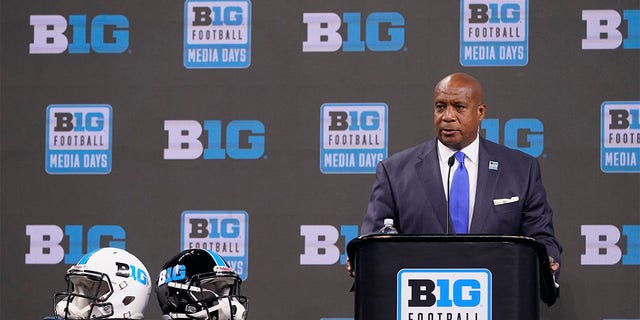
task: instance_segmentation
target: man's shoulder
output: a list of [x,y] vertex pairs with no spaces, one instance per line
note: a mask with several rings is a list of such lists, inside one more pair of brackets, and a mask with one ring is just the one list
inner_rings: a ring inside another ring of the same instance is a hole
[[395,174],[411,172],[412,169],[419,163],[424,161],[426,157],[432,156],[435,148],[435,142],[431,140],[402,150],[381,161],[379,165],[385,168],[388,173],[393,175]]

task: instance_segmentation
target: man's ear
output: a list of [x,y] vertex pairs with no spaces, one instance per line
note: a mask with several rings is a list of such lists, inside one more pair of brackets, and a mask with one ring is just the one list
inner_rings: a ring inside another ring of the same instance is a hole
[[478,106],[479,119],[481,120],[485,118],[484,117],[486,110],[486,105],[484,104],[482,104]]

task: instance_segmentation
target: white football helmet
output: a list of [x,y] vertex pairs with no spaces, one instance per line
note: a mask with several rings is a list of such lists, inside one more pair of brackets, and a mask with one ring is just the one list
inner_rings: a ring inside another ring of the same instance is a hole
[[69,268],[65,277],[67,284],[67,291],[55,294],[54,301],[54,313],[56,317],[63,319],[143,319],[145,310],[148,302],[152,287],[147,269],[141,261],[127,251],[117,248],[108,247],[96,250],[83,256],[78,263]]
[[189,249],[183,251],[164,264],[158,278],[156,291],[158,300],[163,313],[162,319],[236,320],[245,320],[247,315],[247,297],[240,295],[240,285],[242,281],[238,275],[221,256],[213,252],[200,249]]

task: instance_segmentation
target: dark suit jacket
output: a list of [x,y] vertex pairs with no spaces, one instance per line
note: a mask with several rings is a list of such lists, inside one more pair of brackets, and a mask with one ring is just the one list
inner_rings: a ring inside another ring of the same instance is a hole
[[[541,180],[540,167],[536,159],[526,154],[480,138],[477,185],[474,209],[469,234],[490,234],[523,235],[535,238],[546,246],[549,255],[559,262],[562,249],[555,237],[552,221],[552,210],[546,201],[546,193]],[[384,218],[392,218],[396,227],[400,233],[411,234],[446,234],[447,216],[447,203],[438,161],[437,141],[434,139],[398,153],[380,162],[376,170],[376,180],[373,186],[366,215],[361,228],[362,235],[376,232],[382,227]],[[494,199],[502,199],[518,197],[518,201],[498,205],[494,204]],[[449,219],[449,231],[453,233],[453,227]],[[491,169],[489,162],[494,163]]]

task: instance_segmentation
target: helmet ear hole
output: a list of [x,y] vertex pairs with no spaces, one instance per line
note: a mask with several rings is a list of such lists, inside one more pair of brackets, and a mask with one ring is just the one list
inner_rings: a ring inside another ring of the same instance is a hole
[[202,290],[202,292],[200,292],[197,294],[199,298],[199,301],[201,301],[209,304],[214,303],[212,304],[217,304],[217,300],[218,296],[213,292],[208,290]]
[[133,296],[126,296],[122,301],[123,305],[127,306],[128,305],[135,300],[135,297]]
[[[167,307],[173,308],[177,308],[179,304],[178,299],[174,296],[169,296],[167,300]],[[168,293],[167,294],[168,296]]]

